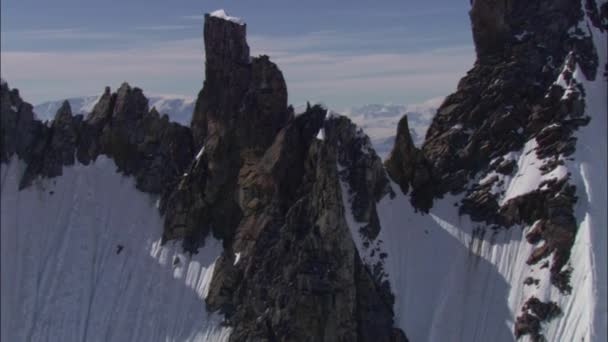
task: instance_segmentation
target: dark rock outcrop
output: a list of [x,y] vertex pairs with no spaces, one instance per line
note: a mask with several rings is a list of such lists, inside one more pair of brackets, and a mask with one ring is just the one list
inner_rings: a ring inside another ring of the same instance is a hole
[[35,119],[32,106],[28,103],[22,100],[17,89],[9,89],[8,83],[0,82],[0,103],[1,123],[0,130],[2,146],[0,153],[0,161],[5,163],[9,161],[14,154],[28,163],[33,160],[32,156],[36,148],[35,141],[42,135],[42,131],[46,129],[43,123]]
[[184,238],[189,250],[197,248],[207,231],[212,230],[214,235],[226,241],[230,240],[243,215],[238,203],[238,182],[240,169],[255,163],[272,143],[279,132],[294,115],[287,105],[287,88],[281,72],[266,56],[250,58],[246,35],[246,25],[206,15],[204,28],[206,60],[205,81],[196,103],[191,123],[195,149],[204,149],[200,159],[192,165],[187,177],[183,178],[174,193],[169,195],[170,201],[163,201],[160,208],[166,217],[164,235],[165,239]]
[[415,207],[426,210],[432,206],[433,196],[433,192],[428,187],[432,186],[431,182],[432,170],[421,150],[416,147],[413,142],[410,133],[407,118],[407,114],[399,121],[395,143],[392,151],[385,163],[386,170],[392,176],[394,181],[399,185],[403,193],[408,193],[411,186],[412,191],[410,196]]
[[562,312],[558,305],[554,302],[543,302],[535,297],[530,297],[523,306],[521,315],[517,317],[514,329],[514,333],[517,339],[524,335],[530,335],[532,341],[537,342],[545,341],[546,340],[541,333],[541,323],[548,322],[561,314]]
[[[387,282],[381,283],[373,274],[371,267],[363,263],[353,242],[349,228],[345,219],[339,165],[349,169],[352,182],[359,185],[360,196],[371,196],[360,203],[375,203],[375,197],[384,193],[387,180],[382,173],[372,182],[365,181],[356,172],[370,172],[354,165],[362,162],[349,155],[362,148],[361,139],[369,143],[369,139],[356,130],[347,118],[325,118],[326,109],[316,106],[292,120],[279,133],[274,142],[259,161],[242,169],[239,178],[240,191],[239,202],[244,214],[230,247],[226,249],[216,266],[207,301],[210,308],[221,310],[235,329],[231,338],[236,341],[257,339],[305,341],[397,341],[405,335],[392,327],[392,296]],[[369,209],[369,205],[361,205],[360,212],[361,217],[375,215],[375,211]],[[382,170],[380,160],[374,153],[369,159]],[[314,139],[320,129],[324,130],[325,140]]]

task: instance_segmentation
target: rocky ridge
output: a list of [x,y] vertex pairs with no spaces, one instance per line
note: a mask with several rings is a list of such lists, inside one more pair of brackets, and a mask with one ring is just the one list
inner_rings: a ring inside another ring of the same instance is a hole
[[81,115],[73,115],[67,100],[57,112],[54,119],[46,124],[34,119],[31,105],[25,102],[20,98],[17,90],[10,90],[5,82],[0,89],[2,100],[2,162],[8,162],[14,154],[24,161],[27,166],[20,184],[21,188],[31,185],[38,177],[56,177],[62,175],[62,167],[72,165],[77,161],[82,164],[87,165],[102,154],[113,158],[120,172],[135,177],[138,189],[153,194],[162,194],[171,186],[189,163],[193,155],[193,143],[190,129],[174,123],[170,123],[166,115],[161,116],[154,108],[148,110],[147,101],[140,88],[131,88],[126,82],[114,94],[107,88],[90,114],[85,118]]

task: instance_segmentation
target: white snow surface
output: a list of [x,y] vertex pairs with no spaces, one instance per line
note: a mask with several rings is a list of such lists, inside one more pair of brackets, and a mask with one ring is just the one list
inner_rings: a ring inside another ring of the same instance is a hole
[[324,128],[320,128],[316,136],[316,139],[321,140],[325,140],[325,135]]
[[[525,145],[522,153],[517,160],[517,172],[513,177],[500,175],[499,176],[508,186],[505,187],[506,192],[499,202],[503,206],[508,200],[515,198],[538,188],[541,183],[551,179],[560,180],[567,177],[568,169],[565,165],[560,165],[550,172],[543,175],[539,167],[544,163],[537,158],[536,149],[538,145],[535,139],[531,139]],[[506,160],[515,153],[510,152],[505,157]]]
[[[607,245],[608,241],[608,220],[607,215],[608,201],[606,176],[608,172],[608,154],[606,138],[608,134],[607,110],[608,89],[603,66],[607,64],[608,32],[602,32],[593,26],[587,16],[585,26],[590,29],[599,59],[598,70],[594,81],[587,80],[578,67],[574,74],[574,78],[583,84],[586,96],[586,114],[592,118],[590,124],[580,129],[575,136],[578,138],[573,165],[568,167],[576,184],[578,200],[576,210],[576,216],[580,222],[575,244],[572,251],[571,262],[575,265],[572,277],[573,288],[579,288],[578,292],[573,293],[573,300],[569,302],[567,309],[572,312],[580,312],[583,329],[587,329],[585,341],[608,341],[608,335],[608,263]],[[582,329],[574,326],[570,330]],[[559,332],[559,327],[551,326]]]
[[201,159],[205,151],[205,146],[203,145],[197,154],[195,158],[198,162]]
[[219,18],[236,23],[242,25],[246,24],[245,23],[241,18],[227,15],[227,14],[224,9],[220,9],[210,13],[210,16]]
[[37,180],[34,185],[21,191],[17,187],[25,165],[15,158],[7,165],[1,165],[1,298],[1,341],[227,341],[231,329],[220,327],[221,317],[206,312],[204,301],[212,274],[215,260],[222,251],[221,243],[209,237],[207,244],[194,255],[183,254],[179,243],[160,244],[162,221],[155,204],[157,198],[136,190],[133,179],[118,174],[113,161],[102,156],[90,166],[77,165],[63,168],[63,176],[51,179]]

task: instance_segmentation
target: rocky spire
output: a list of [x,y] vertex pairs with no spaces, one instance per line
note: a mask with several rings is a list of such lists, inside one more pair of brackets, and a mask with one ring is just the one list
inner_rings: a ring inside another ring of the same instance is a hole
[[[206,14],[204,29],[206,61],[205,82],[196,102],[191,125],[196,149],[204,149],[204,160],[196,163],[196,169],[189,173],[189,177],[182,180],[183,184],[171,203],[167,203],[167,221],[165,227],[165,237],[170,238],[189,236],[188,241],[203,233],[214,226],[216,236],[230,239],[242,215],[242,211],[237,204],[239,171],[243,165],[255,163],[273,142],[279,131],[294,116],[287,106],[287,89],[281,70],[265,56],[250,58],[246,37],[246,25],[225,15]],[[182,200],[190,203],[195,198],[204,198],[204,201],[196,201],[197,205],[189,209],[198,214],[185,217],[181,212]]]
[[66,100],[65,99],[61,106],[56,113],[54,118],[53,121],[55,122],[59,122],[69,120],[72,118],[72,112],[70,103]]
[[0,84],[0,137],[2,145],[0,157],[0,161],[7,162],[15,154],[23,160],[28,161],[33,157],[30,148],[44,129],[44,125],[39,121],[35,120],[32,105],[22,100],[17,89],[10,89],[7,82],[3,80]]
[[204,86],[197,100],[197,105],[193,114],[191,126],[197,147],[202,146],[206,139],[218,139],[225,136],[233,130],[241,145],[251,147],[257,146],[268,147],[279,129],[284,126],[288,118],[287,111],[287,89],[281,71],[265,56],[253,58],[249,54],[249,47],[246,40],[246,25],[225,18],[206,14],[204,28],[206,65]]

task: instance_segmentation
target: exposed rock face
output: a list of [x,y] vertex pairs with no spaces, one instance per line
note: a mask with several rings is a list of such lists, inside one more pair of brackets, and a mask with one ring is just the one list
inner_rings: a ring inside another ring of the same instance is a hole
[[[539,244],[527,261],[531,265],[552,254],[551,283],[563,293],[570,293],[568,262],[577,227],[573,209],[576,202],[575,187],[568,183],[570,175],[541,182],[537,190],[503,201],[505,193],[504,184],[518,169],[512,154],[522,150],[532,142],[536,144],[531,151],[541,163],[540,170],[544,176],[564,165],[566,158],[574,153],[576,144],[575,130],[589,123],[590,118],[584,116],[585,109],[584,92],[573,76],[577,65],[588,80],[594,80],[597,72],[598,58],[589,32],[580,22],[586,11],[596,27],[601,28],[600,11],[594,1],[587,1],[583,7],[579,1],[559,1],[473,0],[470,14],[477,57],[475,65],[459,83],[457,91],[446,98],[427,132],[426,139],[420,151],[411,144],[406,123],[400,123],[396,143],[390,157],[385,163],[388,172],[405,193],[411,188],[411,202],[417,209],[430,210],[434,198],[441,198],[445,193],[462,194],[459,212],[496,229],[519,224],[536,226],[527,238],[530,243]],[[515,335],[531,334],[534,339],[540,338],[540,329],[523,328],[519,323]],[[419,169],[425,170],[422,177],[415,181]],[[540,319],[529,324],[540,324]]]
[[32,160],[32,156],[34,145],[36,138],[44,129],[44,125],[40,122],[35,120],[31,105],[21,99],[17,89],[9,90],[8,83],[2,82],[0,85],[0,109],[2,114],[0,132],[2,136],[2,146],[0,158],[2,162],[6,162],[15,154],[28,162]]
[[212,228],[214,235],[227,241],[231,239],[243,213],[238,204],[238,186],[239,170],[247,165],[254,164],[272,143],[280,129],[294,116],[287,106],[287,89],[281,71],[265,56],[251,58],[246,40],[246,25],[206,15],[204,28],[206,59],[205,82],[197,100],[192,119],[192,130],[196,149],[204,149],[201,158],[182,181],[175,193],[170,195],[171,201],[163,201],[161,210],[166,214],[165,239],[185,238],[187,249],[197,248],[206,232]]
[[397,129],[397,134],[393,150],[391,154],[385,163],[386,169],[400,187],[403,193],[408,193],[411,185],[412,190],[411,197],[415,207],[428,208],[432,205],[433,193],[426,188],[431,179],[431,168],[424,156],[421,150],[416,147],[413,142],[410,134],[407,116],[406,114],[399,122]]
[[540,332],[541,328],[541,322],[546,322],[550,321],[557,316],[561,314],[561,310],[555,302],[544,303],[535,297],[530,297],[526,302],[522,308],[523,314],[517,318],[515,325],[515,335],[517,339],[524,335],[530,335],[532,341],[539,342],[545,340]]
[[510,14],[512,4],[512,0],[473,0],[470,14],[474,41],[477,51],[479,57],[501,52],[509,38],[508,36],[510,32],[509,22],[507,19]]
[[[352,240],[350,231],[345,219],[338,165],[363,163],[351,157],[355,150],[361,151],[360,139],[370,141],[364,136],[358,138],[356,130],[341,129],[353,124],[346,118],[332,118],[325,120],[325,110],[320,107],[313,107],[292,120],[279,133],[273,144],[259,161],[242,169],[239,178],[241,189],[240,203],[244,216],[237,229],[233,242],[217,263],[207,302],[212,309],[220,309],[235,327],[232,337],[235,341],[260,339],[298,341],[396,341],[404,337],[403,333],[392,328],[392,296],[387,282],[383,285],[373,276],[371,268],[363,263]],[[362,217],[376,215],[371,204],[386,190],[387,180],[382,171],[380,159],[374,154],[373,162],[377,164],[378,177],[369,182],[357,174],[357,167],[350,168],[352,182],[360,185],[360,213]],[[325,131],[326,140],[314,139],[320,129]],[[361,167],[358,171],[370,173],[374,169]]]

